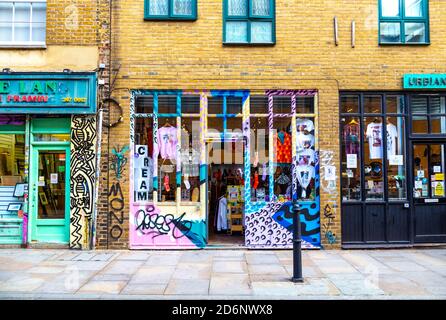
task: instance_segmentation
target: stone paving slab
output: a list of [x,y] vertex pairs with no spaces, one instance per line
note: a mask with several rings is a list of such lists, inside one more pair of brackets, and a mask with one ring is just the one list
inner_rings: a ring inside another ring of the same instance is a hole
[[18,298],[49,299],[218,299],[446,299],[446,249],[358,250],[306,251],[302,252],[304,284],[290,282],[293,271],[292,250],[194,250],[170,251],[140,250],[78,251],[46,249],[0,249],[0,299]]

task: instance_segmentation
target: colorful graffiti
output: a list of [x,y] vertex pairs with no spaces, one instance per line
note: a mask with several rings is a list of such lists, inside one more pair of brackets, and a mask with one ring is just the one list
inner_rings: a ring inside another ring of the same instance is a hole
[[128,160],[125,154],[129,149],[129,146],[126,145],[121,148],[119,146],[115,147],[112,149],[111,166],[110,166],[112,170],[114,170],[116,178],[119,180],[121,177],[123,171]]
[[86,249],[89,245],[89,238],[91,231],[91,218],[94,208],[94,191],[96,171],[96,142],[97,138],[96,123],[96,116],[77,115],[72,117],[71,139],[70,188],[70,248],[81,249]]
[[324,235],[328,243],[332,245],[336,243],[337,239],[336,240],[336,236],[331,229],[334,224],[334,221],[336,217],[334,212],[330,204],[326,204],[325,208],[324,209],[324,216],[326,223],[323,224],[323,229]]

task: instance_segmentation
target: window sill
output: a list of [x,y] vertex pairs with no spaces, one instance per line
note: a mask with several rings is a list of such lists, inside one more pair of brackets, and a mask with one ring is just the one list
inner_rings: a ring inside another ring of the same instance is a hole
[[237,42],[223,42],[223,45],[226,46],[273,46],[277,43],[276,42],[258,43],[250,43],[246,42],[246,43],[241,42],[235,43]]
[[430,45],[430,42],[418,43],[404,43],[398,42],[400,43],[386,42],[379,42],[379,45],[382,46],[426,46]]
[[34,44],[16,43],[0,43],[0,48],[5,49],[47,49],[47,47],[45,43],[39,44]]
[[144,17],[144,21],[165,21],[170,22],[168,21],[175,22],[193,22],[197,20],[197,17],[156,17]]

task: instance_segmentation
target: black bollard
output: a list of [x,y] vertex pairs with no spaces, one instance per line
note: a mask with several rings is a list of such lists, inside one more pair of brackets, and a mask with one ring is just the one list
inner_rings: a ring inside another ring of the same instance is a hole
[[304,280],[302,274],[302,265],[301,244],[302,240],[301,239],[300,213],[300,207],[296,200],[293,200],[292,212],[293,214],[293,273],[292,282],[303,282]]

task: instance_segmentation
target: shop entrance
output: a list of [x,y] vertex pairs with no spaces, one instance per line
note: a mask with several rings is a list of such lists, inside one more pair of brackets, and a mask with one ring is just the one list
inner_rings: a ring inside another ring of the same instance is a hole
[[446,143],[433,142],[414,142],[412,146],[413,170],[413,192],[415,219],[415,242],[421,243],[426,242],[446,242],[446,204],[445,181],[445,169]]
[[244,188],[243,165],[243,140],[233,141],[215,141],[207,143],[208,157],[208,176],[207,185],[208,205],[207,209],[208,215],[208,244],[218,246],[244,246]]
[[70,181],[69,177],[70,167],[70,149],[69,145],[41,145],[33,147],[31,156],[30,197],[30,241],[49,243],[69,243],[70,191]]

